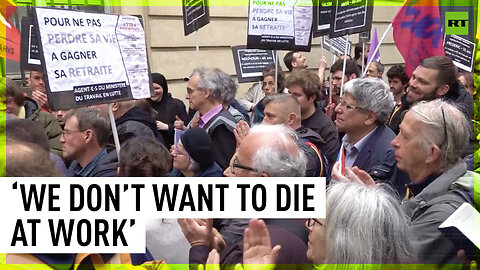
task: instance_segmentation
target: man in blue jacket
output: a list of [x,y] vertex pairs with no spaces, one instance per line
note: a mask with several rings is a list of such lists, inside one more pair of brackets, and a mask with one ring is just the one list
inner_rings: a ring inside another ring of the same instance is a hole
[[344,167],[352,167],[356,166],[370,174],[374,180],[390,183],[402,197],[405,192],[405,188],[404,184],[408,183],[408,177],[398,177],[394,150],[390,143],[395,136],[395,133],[385,125],[393,106],[393,98],[388,85],[377,78],[363,78],[349,81],[345,84],[344,95],[341,101],[335,109],[336,115],[335,123],[339,131],[347,133],[342,139],[342,145],[340,149],[339,157],[344,157]]

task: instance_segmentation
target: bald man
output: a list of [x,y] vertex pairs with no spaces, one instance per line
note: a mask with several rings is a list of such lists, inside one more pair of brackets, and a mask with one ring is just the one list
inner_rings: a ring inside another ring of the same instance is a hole
[[298,100],[294,97],[288,94],[273,94],[265,98],[264,103],[265,107],[264,112],[265,115],[262,123],[271,125],[280,124],[294,129],[299,139],[298,146],[305,153],[307,160],[307,166],[305,176],[309,177],[324,176],[328,177],[328,162],[326,158],[322,153],[326,146],[325,142],[320,135],[312,130],[301,125],[301,110]]

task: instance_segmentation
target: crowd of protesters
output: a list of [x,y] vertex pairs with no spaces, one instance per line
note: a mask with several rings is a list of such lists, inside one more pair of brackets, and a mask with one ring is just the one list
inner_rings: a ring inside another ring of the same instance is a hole
[[[437,229],[465,201],[474,205],[474,171],[473,97],[473,74],[458,72],[451,60],[443,55],[424,59],[409,78],[402,65],[395,65],[386,70],[380,62],[373,62],[366,68],[361,52],[356,49],[354,60],[339,60],[329,68],[331,81],[325,80],[326,60],[321,58],[318,74],[309,70],[305,57],[300,52],[288,52],[284,59],[289,75],[271,65],[264,69],[262,83],[253,85],[244,96],[236,100],[237,84],[233,78],[219,69],[197,68],[189,75],[186,92],[187,106],[169,93],[167,79],[160,73],[152,73],[154,95],[146,100],[114,102],[111,107],[118,132],[120,151],[117,155],[106,104],[69,110],[50,111],[42,71],[31,71],[27,82],[33,93],[29,97],[9,78],[6,83],[7,141],[6,176],[65,176],[88,177],[104,176],[187,177],[263,177],[325,177],[327,181],[327,218],[312,218],[307,220],[257,219],[179,219],[178,223],[160,219],[146,231],[150,238],[155,234],[169,235],[156,241],[147,240],[147,253],[130,257],[134,265],[160,258],[169,263],[188,263],[194,266],[208,262],[222,265],[249,264],[268,264],[291,269],[293,263],[299,268],[310,267],[314,264],[335,264],[335,268],[347,268],[349,264],[428,264],[461,268],[468,252]],[[51,264],[61,260],[56,254],[36,256],[37,261]],[[11,262],[23,263],[23,257],[10,257]],[[175,129],[185,131],[175,142]],[[366,77],[361,77],[361,68],[366,69]],[[382,81],[385,73],[389,83]]]

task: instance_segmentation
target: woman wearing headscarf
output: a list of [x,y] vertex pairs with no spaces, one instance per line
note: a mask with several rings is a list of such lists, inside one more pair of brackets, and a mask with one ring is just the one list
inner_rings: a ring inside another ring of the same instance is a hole
[[176,177],[223,177],[223,171],[219,165],[215,162],[212,147],[212,143],[210,137],[203,129],[197,128],[190,128],[181,136],[178,145],[174,148],[172,147],[171,153],[173,160],[173,165],[174,169],[169,173],[169,176]]
[[157,128],[163,137],[165,142],[165,146],[169,149],[174,141],[174,123],[177,117],[183,121],[188,123],[189,119],[184,103],[180,100],[172,97],[168,90],[168,85],[166,79],[162,74],[156,73],[152,73],[152,77],[154,89],[154,95],[149,99],[148,99],[152,108],[156,113],[155,119],[157,124]]

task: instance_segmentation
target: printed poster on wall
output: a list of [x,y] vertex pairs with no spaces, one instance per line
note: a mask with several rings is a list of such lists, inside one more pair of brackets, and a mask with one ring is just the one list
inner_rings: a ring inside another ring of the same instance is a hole
[[233,46],[232,49],[234,60],[237,77],[239,83],[252,82],[257,82],[262,80],[262,69],[268,65],[273,65],[275,62],[275,52],[271,50],[249,49],[245,46]]
[[371,30],[373,13],[373,0],[335,0],[333,9],[332,7],[331,22],[330,33],[329,37],[332,38]]
[[292,50],[299,51],[310,51],[311,44],[313,16],[313,8],[311,0],[273,0],[269,1],[257,0],[250,0],[248,26],[247,48],[252,49]]
[[210,21],[209,9],[208,0],[182,0],[183,5],[182,8],[183,14],[184,32],[186,36],[194,32],[204,26],[208,24]]
[[314,16],[313,33],[313,37],[317,37],[321,36],[328,35],[330,30],[331,16],[332,9],[334,0],[314,0]]
[[74,108],[123,100],[147,98],[151,96],[151,81],[148,65],[144,30],[138,17],[130,16],[81,12],[61,9],[41,8],[35,8],[34,12],[36,25],[38,29],[39,51],[42,60],[50,106],[53,110]]
[[461,69],[468,72],[473,72],[474,59],[475,53],[475,43],[470,41],[467,39],[457,35],[446,35],[444,39],[444,45],[445,55],[449,57],[456,66]]

